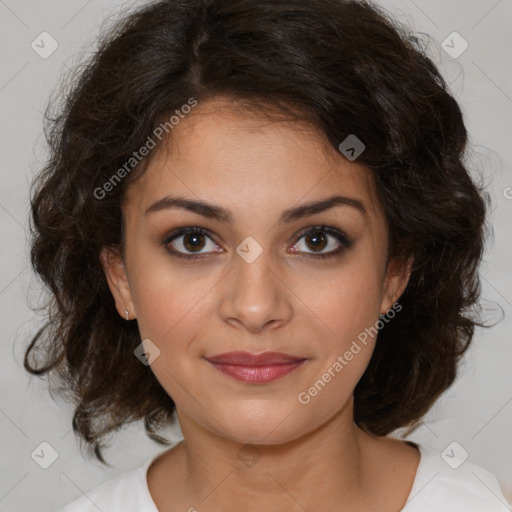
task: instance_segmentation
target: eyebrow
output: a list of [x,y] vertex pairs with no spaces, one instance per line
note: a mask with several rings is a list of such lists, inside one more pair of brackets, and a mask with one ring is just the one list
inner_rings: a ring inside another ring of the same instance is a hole
[[[184,209],[208,218],[214,219],[227,224],[231,224],[233,218],[231,212],[221,207],[206,202],[187,199],[179,196],[167,196],[155,202],[145,211],[145,215],[156,212],[172,209]],[[324,199],[307,203],[286,210],[282,213],[278,223],[289,223],[308,216],[319,213],[338,206],[348,206],[355,209],[365,216],[367,216],[367,212],[362,202],[357,199],[339,195],[335,195]]]

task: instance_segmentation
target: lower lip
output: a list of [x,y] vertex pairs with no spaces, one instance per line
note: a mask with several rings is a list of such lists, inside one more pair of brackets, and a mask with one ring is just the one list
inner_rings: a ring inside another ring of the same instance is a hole
[[209,361],[216,369],[238,380],[253,383],[264,383],[272,381],[291,373],[305,362],[305,360],[300,360],[292,363],[271,365],[267,366],[247,366],[233,365],[221,363],[217,363]]

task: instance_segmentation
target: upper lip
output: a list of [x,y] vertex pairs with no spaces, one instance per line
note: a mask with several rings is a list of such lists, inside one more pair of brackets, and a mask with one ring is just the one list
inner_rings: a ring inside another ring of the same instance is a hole
[[303,357],[297,357],[278,352],[265,352],[257,354],[253,354],[248,352],[238,351],[219,354],[209,357],[205,357],[208,361],[216,363],[246,366],[266,366],[280,364],[287,364],[307,359]]

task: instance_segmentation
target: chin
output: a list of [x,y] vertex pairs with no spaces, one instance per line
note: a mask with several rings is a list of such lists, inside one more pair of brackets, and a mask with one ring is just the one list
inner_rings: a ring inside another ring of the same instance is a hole
[[[231,435],[230,440],[241,444],[268,445],[278,445],[293,441],[316,427],[312,425],[308,428],[303,422],[299,421],[298,413],[291,408],[277,407],[268,407],[265,409],[256,406],[251,407],[250,401],[247,407],[234,413],[232,409],[225,417],[227,429]],[[225,437],[226,432],[218,432]]]

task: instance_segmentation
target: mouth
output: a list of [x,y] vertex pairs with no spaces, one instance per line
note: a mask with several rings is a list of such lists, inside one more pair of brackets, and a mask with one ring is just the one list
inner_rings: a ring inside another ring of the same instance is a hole
[[215,368],[221,372],[234,378],[240,381],[255,383],[264,383],[272,381],[282,377],[292,372],[301,366],[308,359],[275,352],[266,352],[259,354],[253,354],[246,352],[230,352],[205,358]]

